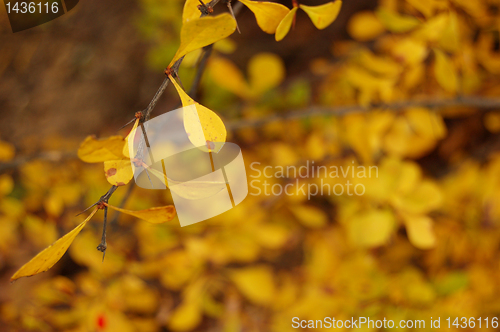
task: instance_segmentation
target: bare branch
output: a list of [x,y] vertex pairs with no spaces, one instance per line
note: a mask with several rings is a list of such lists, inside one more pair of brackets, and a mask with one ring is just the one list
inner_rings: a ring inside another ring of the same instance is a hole
[[409,107],[422,107],[434,109],[449,107],[467,107],[476,108],[484,111],[500,109],[500,99],[478,96],[471,96],[469,97],[460,97],[453,99],[427,99],[402,101],[391,103],[368,106],[355,105],[334,107],[318,106],[309,107],[305,109],[291,111],[285,114],[275,114],[265,117],[254,119],[242,119],[229,122],[226,127],[231,130],[236,130],[241,128],[256,127],[272,122],[279,121],[299,119],[320,116],[339,116],[354,113],[366,113],[374,109],[401,111]]

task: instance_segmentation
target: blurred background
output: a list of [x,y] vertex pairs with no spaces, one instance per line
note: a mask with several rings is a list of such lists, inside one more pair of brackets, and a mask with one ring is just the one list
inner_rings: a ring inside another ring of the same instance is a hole
[[[73,10],[53,21],[28,30],[12,34],[4,7],[0,6],[0,302],[0,331],[292,331],[292,319],[314,320],[326,317],[407,320],[424,320],[430,330],[430,318],[441,317],[441,329],[447,330],[447,317],[483,318],[482,330],[493,330],[491,319],[500,316],[500,154],[500,85],[500,0],[417,0],[345,1],[337,19],[324,30],[316,29],[304,11],[297,11],[295,26],[281,42],[261,31],[251,10],[233,3],[240,31],[215,44],[194,98],[220,115],[228,129],[228,140],[241,146],[251,186],[248,197],[237,207],[207,221],[181,228],[176,219],[166,224],[154,225],[110,211],[106,259],[96,248],[100,241],[103,214],[98,212],[59,262],[46,273],[8,283],[13,273],[37,253],[85,219],[85,214],[74,217],[110,189],[101,164],[86,164],[77,158],[78,145],[88,136],[127,135],[131,127],[120,129],[150,102],[164,78],[163,71],[179,47],[183,0],[81,1]],[[132,182],[115,192],[109,204],[136,210],[172,204],[170,192],[139,189]],[[184,59],[178,73],[186,92],[193,86],[201,52],[193,52]],[[339,176],[284,176],[274,173],[281,166],[339,169]],[[303,194],[298,188],[328,185],[346,188],[347,182],[364,188],[363,194]],[[153,117],[181,106],[177,93],[170,85],[152,113]],[[268,188],[282,188],[290,183],[291,196]],[[215,6],[215,14],[227,11],[225,2]],[[376,176],[357,172],[371,167],[377,170]],[[300,1],[306,5],[320,5],[321,1]],[[291,0],[280,2],[292,9]]]

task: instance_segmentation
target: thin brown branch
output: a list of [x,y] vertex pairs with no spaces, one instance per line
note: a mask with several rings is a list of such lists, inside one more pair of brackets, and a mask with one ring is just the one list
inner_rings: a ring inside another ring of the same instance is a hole
[[410,107],[423,107],[433,109],[452,107],[465,107],[476,108],[484,111],[500,109],[500,98],[493,98],[478,96],[471,96],[469,97],[461,97],[453,99],[427,99],[402,101],[390,103],[367,106],[354,105],[334,107],[320,106],[314,106],[304,109],[291,111],[284,114],[274,114],[269,116],[253,119],[242,119],[229,122],[226,127],[231,130],[236,130],[241,128],[256,127],[272,122],[279,121],[291,120],[321,116],[339,116],[354,113],[366,113],[375,109],[396,111],[398,112]]

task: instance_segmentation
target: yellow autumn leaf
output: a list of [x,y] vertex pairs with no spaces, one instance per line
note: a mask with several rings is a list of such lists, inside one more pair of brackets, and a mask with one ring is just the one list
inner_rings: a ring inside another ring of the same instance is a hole
[[125,144],[124,144],[122,152],[125,157],[130,158],[130,150],[129,141],[129,137],[131,134],[135,135],[137,127],[138,127],[140,120],[141,119],[137,119],[135,122],[133,127],[125,139]]
[[290,209],[295,216],[304,226],[312,228],[319,228],[325,226],[328,220],[327,215],[321,209],[311,206],[302,205],[298,206],[291,206]]
[[457,72],[455,68],[451,59],[443,52],[440,50],[436,49],[434,50],[435,56],[434,73],[437,81],[443,89],[451,93],[457,92],[458,86],[458,79]]
[[169,319],[168,326],[171,330],[178,331],[189,331],[196,327],[200,323],[202,319],[202,311],[199,304],[194,301],[185,301],[175,309],[172,313]]
[[104,169],[106,178],[109,183],[115,186],[122,186],[128,183],[133,177],[133,172],[131,162],[128,158],[124,160],[113,160],[104,162]]
[[384,27],[380,21],[374,13],[370,11],[362,11],[353,15],[349,21],[347,26],[347,30],[350,36],[359,41],[368,41],[374,39],[385,31]]
[[13,145],[9,143],[2,141],[0,141],[0,162],[5,162],[9,161],[14,157],[15,153],[15,149]]
[[90,163],[105,162],[103,161],[119,159],[124,158],[122,153],[125,142],[122,136],[116,135],[118,136],[113,136],[103,139],[96,139],[95,136],[88,136],[81,144],[78,150],[78,156],[82,161]]
[[248,72],[251,91],[253,95],[258,96],[267,91],[279,85],[283,80],[285,76],[285,68],[282,59],[274,53],[260,53],[252,57],[248,65]]
[[345,221],[347,227],[349,238],[351,242],[361,247],[375,247],[387,243],[395,228],[395,221],[393,213],[389,210],[369,210],[357,214]]
[[210,60],[209,68],[210,74],[213,80],[220,86],[243,98],[248,98],[250,94],[250,88],[247,83],[241,71],[230,61],[224,58],[219,57],[215,57]]
[[427,45],[423,42],[412,38],[405,38],[404,40],[398,41],[392,50],[393,56],[400,61],[405,63],[409,65],[415,65],[420,63],[427,57],[428,53]]
[[432,219],[424,215],[417,215],[403,214],[403,216],[409,240],[414,246],[420,249],[429,249],[435,246],[436,242],[436,238],[433,229],[433,224]]
[[230,276],[236,286],[241,292],[245,296],[251,301],[257,304],[264,305],[270,305],[274,296],[276,290],[273,278],[273,272],[269,267],[262,265],[258,266],[243,268],[231,271]]
[[201,14],[200,9],[199,11],[198,7],[200,4],[199,0],[187,0],[184,4],[182,15],[182,22],[183,24],[191,20],[200,18]]
[[236,22],[232,16],[228,13],[215,16],[209,16],[196,19],[192,19],[185,22],[182,26],[180,36],[180,45],[170,64],[168,66],[169,68],[179,59],[188,53],[195,50],[214,43],[232,34],[236,28]]
[[115,210],[135,217],[148,222],[157,224],[167,222],[174,218],[176,214],[175,207],[171,205],[167,206],[148,208],[150,209],[140,210],[136,211],[123,209],[107,204],[105,205],[110,208]]
[[75,238],[87,223],[94,215],[97,211],[96,207],[89,216],[80,224],[75,228],[38,254],[27,263],[24,265],[11,277],[11,281],[24,277],[32,276],[39,273],[49,270],[64,254]]
[[337,0],[325,4],[316,6],[312,6],[300,5],[300,8],[305,11],[311,20],[314,25],[320,30],[324,29],[330,25],[337,17],[340,11],[342,5],[342,1]]
[[389,31],[399,33],[403,33],[411,30],[415,28],[420,25],[420,21],[412,16],[404,16],[394,12],[388,10],[384,8],[379,8],[376,12],[376,14],[379,19]]
[[[184,110],[184,124],[186,132],[188,133],[189,139],[195,147],[206,147],[210,151],[218,152],[222,148],[222,144],[213,144],[216,143],[221,143],[225,142],[227,133],[224,124],[218,115],[204,106],[196,102],[190,97],[186,93],[170,75],[169,78],[173,83],[180,97]],[[188,107],[193,105],[196,107]]]
[[274,34],[277,28],[280,23],[290,10],[286,7],[278,3],[259,1],[241,0],[239,1],[249,8],[254,14],[256,18],[257,23],[261,29],[265,32],[269,34]]
[[298,7],[293,7],[286,15],[279,24],[276,30],[275,39],[277,41],[281,41],[288,33],[291,27],[295,17]]

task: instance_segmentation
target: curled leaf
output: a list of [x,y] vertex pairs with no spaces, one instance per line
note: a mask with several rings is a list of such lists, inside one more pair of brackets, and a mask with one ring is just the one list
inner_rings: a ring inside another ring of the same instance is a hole
[[232,34],[236,28],[236,22],[230,14],[226,13],[213,17],[209,16],[196,19],[191,19],[183,23],[180,36],[181,43],[174,57],[168,67],[170,68],[176,61],[188,53],[195,50],[214,43]]
[[137,119],[134,124],[133,128],[132,129],[125,139],[125,143],[122,152],[125,157],[130,158],[129,144],[129,140],[128,139],[131,134],[135,134],[135,133],[140,121],[141,120]]
[[175,207],[172,205],[160,207],[155,207],[148,209],[136,211],[123,209],[107,204],[105,205],[115,210],[135,217],[148,222],[157,224],[167,222],[173,219],[176,214]]
[[51,245],[42,251],[24,265],[11,277],[11,281],[24,277],[32,276],[48,270],[59,261],[79,233],[96,212],[98,208],[95,208],[89,216],[84,221],[71,231],[59,239]]
[[116,135],[118,136],[113,136],[103,139],[96,139],[95,136],[88,136],[81,144],[78,150],[78,156],[81,160],[85,162],[92,163],[103,162],[109,160],[120,159],[123,157],[122,152],[125,142],[122,136]]
[[261,29],[265,32],[269,34],[274,34],[279,24],[290,11],[287,7],[277,3],[260,1],[241,0],[239,1],[249,8],[254,14],[256,18],[257,23]]
[[327,3],[322,5],[316,6],[312,6],[300,5],[300,8],[305,11],[310,18],[313,24],[320,30],[324,29],[330,25],[337,17],[340,11],[342,5],[342,1],[338,0],[336,1]]
[[293,10],[292,8],[279,24],[276,30],[275,39],[277,41],[281,41],[288,33],[291,27],[297,11],[299,7],[294,7]]

